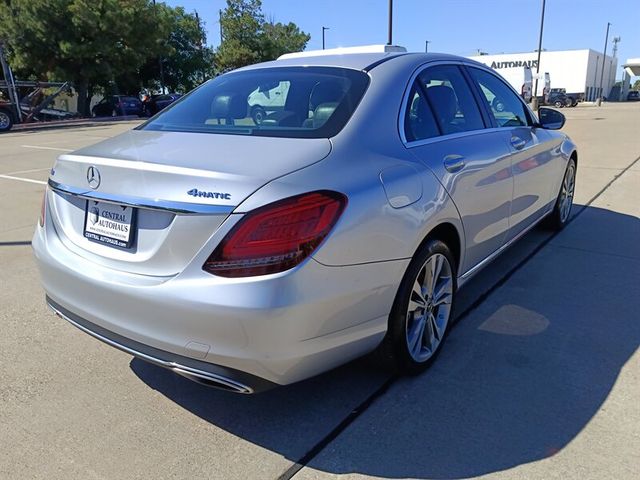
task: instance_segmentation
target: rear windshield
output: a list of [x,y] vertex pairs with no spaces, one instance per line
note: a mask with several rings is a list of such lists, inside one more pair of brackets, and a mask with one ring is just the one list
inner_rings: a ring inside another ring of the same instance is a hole
[[211,80],[190,93],[139,128],[146,130],[193,132],[300,138],[327,138],[336,135],[344,126],[352,114],[368,86],[369,76],[362,71],[330,67],[279,67],[228,73]]

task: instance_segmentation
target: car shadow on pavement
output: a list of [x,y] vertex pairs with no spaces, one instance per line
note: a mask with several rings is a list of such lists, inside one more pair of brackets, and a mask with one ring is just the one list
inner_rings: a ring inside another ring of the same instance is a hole
[[[459,478],[489,474],[546,458],[563,449],[587,425],[605,402],[622,368],[640,345],[640,287],[639,218],[589,206],[580,217],[453,328],[443,352],[431,369],[422,376],[400,379],[349,427],[308,464],[314,469],[335,474],[352,472],[386,478]],[[308,381],[253,396],[240,396],[201,387],[170,372],[134,359],[130,365],[135,374],[152,388],[203,419],[239,437],[296,461],[385,380],[385,375],[372,369],[365,361],[357,361]]]

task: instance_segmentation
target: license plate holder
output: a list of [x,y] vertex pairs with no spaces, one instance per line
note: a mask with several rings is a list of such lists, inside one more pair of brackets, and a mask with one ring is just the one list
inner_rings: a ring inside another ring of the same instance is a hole
[[93,200],[87,200],[85,208],[85,216],[83,232],[84,237],[91,241],[112,247],[128,249],[132,247],[135,236],[137,209],[133,207]]

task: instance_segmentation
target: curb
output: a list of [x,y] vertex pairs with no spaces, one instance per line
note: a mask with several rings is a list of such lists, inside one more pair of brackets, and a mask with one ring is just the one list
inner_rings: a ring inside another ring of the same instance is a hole
[[143,121],[146,117],[140,117],[133,115],[127,115],[129,116],[110,117],[72,120],[44,122],[38,122],[14,125],[10,132],[15,132],[34,131],[47,129],[71,127],[92,126],[107,125],[116,122],[132,121],[137,120]]

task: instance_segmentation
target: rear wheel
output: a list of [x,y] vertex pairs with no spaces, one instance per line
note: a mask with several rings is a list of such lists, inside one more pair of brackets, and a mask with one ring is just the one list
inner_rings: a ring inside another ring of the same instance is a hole
[[266,117],[266,112],[263,107],[257,105],[251,108],[251,116],[253,120],[256,125],[260,125],[262,122]]
[[13,122],[12,115],[4,109],[0,109],[0,132],[8,131],[12,128]]
[[556,230],[561,230],[568,222],[572,208],[575,189],[576,167],[576,162],[572,157],[568,163],[560,190],[553,210],[548,219],[548,226]]
[[448,332],[456,285],[455,266],[451,252],[445,243],[438,240],[429,240],[416,255],[410,264],[401,283],[389,317],[388,333],[379,349],[378,355],[387,367],[398,370],[402,373],[414,374],[422,372],[433,362],[439,352]]
[[492,102],[492,105],[495,111],[499,112],[503,112],[505,108],[505,106],[503,102],[496,97],[495,96]]

